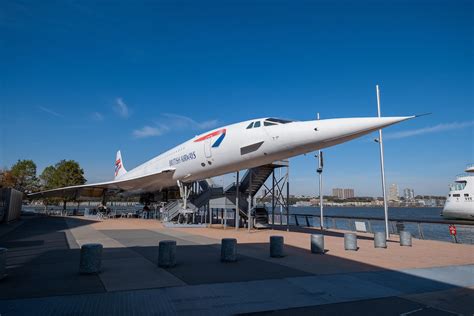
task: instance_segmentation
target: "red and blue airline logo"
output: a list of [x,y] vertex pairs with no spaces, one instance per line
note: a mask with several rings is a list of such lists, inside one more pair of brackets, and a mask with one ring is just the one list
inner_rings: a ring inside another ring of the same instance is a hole
[[213,149],[214,148],[220,147],[219,146],[225,137],[226,133],[226,129],[221,129],[216,131],[215,131],[205,135],[195,140],[194,142],[200,142],[211,138],[216,136],[220,135],[212,145]]
[[117,176],[118,172],[122,166],[121,163],[121,159],[117,159],[119,160],[116,160],[115,165],[115,176]]

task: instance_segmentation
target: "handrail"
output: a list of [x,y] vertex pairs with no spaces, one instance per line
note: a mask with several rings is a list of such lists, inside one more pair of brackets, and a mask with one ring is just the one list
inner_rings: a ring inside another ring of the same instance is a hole
[[[474,244],[474,221],[464,220],[425,220],[421,219],[419,220],[395,218],[389,218],[389,232],[397,235],[403,230],[411,232],[415,238],[443,241],[450,241],[457,243]],[[369,233],[373,233],[382,228],[383,218],[379,217],[370,217],[330,215],[324,217],[324,220],[326,229],[339,229],[353,231],[357,231],[357,222],[364,222],[359,225],[360,231]],[[320,216],[315,214],[302,214],[294,213],[289,215],[288,219],[284,216],[276,215],[272,225],[287,225],[312,228],[311,227],[319,227]],[[455,236],[450,235],[450,231],[447,227],[454,224],[458,226],[458,234]],[[304,217],[305,222],[300,220]]]
[[[412,223],[419,223],[442,224],[457,224],[461,225],[474,226],[474,221],[465,220],[447,219],[441,219],[437,220],[433,219],[428,219],[416,220],[412,219],[394,218],[392,217],[388,219],[392,221]],[[384,218],[380,217],[347,216],[337,215],[326,215],[323,217],[328,218],[348,219],[369,220],[384,220]],[[318,218],[321,216],[318,214],[308,214],[294,213],[290,213],[290,216],[310,217],[314,217]]]

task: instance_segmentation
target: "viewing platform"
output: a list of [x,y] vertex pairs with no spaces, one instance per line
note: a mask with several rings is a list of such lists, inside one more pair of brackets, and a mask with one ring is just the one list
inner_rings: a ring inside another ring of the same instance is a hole
[[[414,239],[411,247],[400,246],[397,234],[387,240],[387,248],[374,248],[373,234],[357,233],[358,251],[344,250],[344,230],[324,230],[324,254],[311,254],[310,235],[321,233],[319,229],[293,226],[286,232],[286,227],[251,231],[218,225],[190,228],[181,227],[166,228],[157,220],[122,218],[97,221],[80,217],[36,216],[7,225],[0,226],[0,247],[7,248],[7,275],[0,283],[0,315],[59,315],[130,315],[192,315],[196,314],[221,315],[256,313],[278,315],[299,313],[303,315],[330,314],[399,315],[405,313],[416,315],[471,315],[474,311],[474,245]],[[101,270],[99,274],[79,275],[80,246],[90,243],[99,243],[103,245]],[[168,268],[158,267],[158,243],[164,240],[176,240],[176,265]],[[235,238],[237,242],[237,262],[220,262],[222,238]],[[284,236],[284,257],[270,257],[269,242],[271,236]]]

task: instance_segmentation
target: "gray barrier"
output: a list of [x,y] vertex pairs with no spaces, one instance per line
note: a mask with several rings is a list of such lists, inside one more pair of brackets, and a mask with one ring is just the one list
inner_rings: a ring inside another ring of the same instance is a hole
[[385,232],[376,232],[374,235],[374,247],[377,248],[387,248],[386,237],[386,236]]
[[172,240],[164,240],[159,242],[158,261],[158,266],[161,267],[167,268],[175,266],[176,262],[176,241]]
[[345,233],[344,236],[344,246],[345,250],[351,250],[356,251],[358,250],[357,243],[357,235],[354,233]]
[[221,261],[226,262],[235,262],[237,259],[237,253],[236,249],[237,241],[235,238],[223,238],[221,244]]
[[313,234],[309,237],[311,237],[311,252],[313,253],[324,254],[324,235],[320,234]]
[[102,244],[94,243],[86,244],[82,245],[80,253],[80,265],[79,272],[82,274],[95,274],[100,273],[101,267],[102,252],[103,248]]
[[400,245],[403,246],[412,246],[412,236],[410,232],[406,231],[400,231]]
[[284,245],[284,237],[282,236],[270,236],[270,256],[276,258],[283,257],[284,255],[284,249],[283,251]]
[[6,268],[7,250],[8,252],[7,248],[0,248],[0,280],[6,277]]

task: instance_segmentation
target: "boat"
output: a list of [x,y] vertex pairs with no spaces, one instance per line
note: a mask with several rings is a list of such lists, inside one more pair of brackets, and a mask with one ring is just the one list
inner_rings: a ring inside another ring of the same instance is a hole
[[450,189],[446,201],[445,205],[441,214],[444,217],[448,218],[465,219],[474,220],[474,164],[471,164],[466,167],[465,173],[457,176],[454,184],[450,185]]

